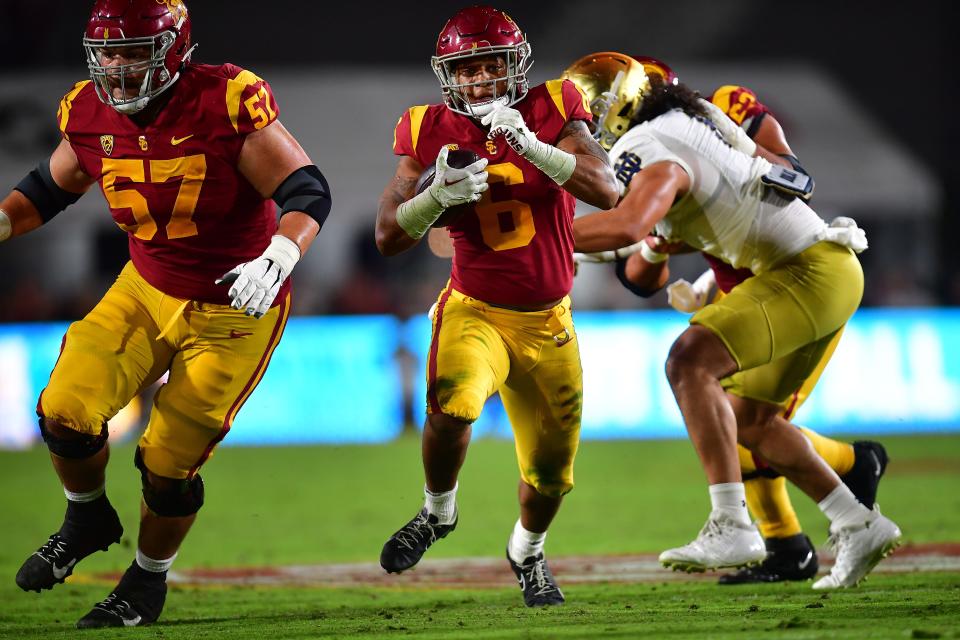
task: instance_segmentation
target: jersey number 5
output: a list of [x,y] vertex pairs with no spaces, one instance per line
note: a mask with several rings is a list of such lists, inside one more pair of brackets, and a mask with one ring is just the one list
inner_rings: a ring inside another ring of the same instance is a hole
[[[485,244],[496,251],[518,248],[528,245],[532,240],[536,232],[531,208],[527,203],[514,199],[497,201],[493,201],[488,189],[474,207],[480,222],[481,233]],[[507,162],[487,166],[488,183],[503,182],[507,185],[521,184],[524,182],[522,170],[513,163]]]
[[192,220],[206,173],[206,159],[202,154],[164,160],[114,159],[104,158],[102,166],[103,179],[102,188],[110,208],[115,210],[129,208],[134,216],[135,224],[129,225],[118,223],[121,228],[144,240],[151,240],[157,232],[157,224],[149,209],[147,198],[134,188],[118,190],[116,186],[116,178],[126,177],[133,183],[146,183],[146,166],[149,164],[150,183],[163,183],[172,178],[183,177],[166,230],[167,239],[176,239],[198,235],[197,226]]

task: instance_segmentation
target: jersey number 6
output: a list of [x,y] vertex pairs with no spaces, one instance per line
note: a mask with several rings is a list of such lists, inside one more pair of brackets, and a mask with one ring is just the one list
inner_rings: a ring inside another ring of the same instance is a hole
[[[488,189],[474,207],[480,222],[481,233],[485,244],[496,251],[518,248],[528,245],[532,240],[536,232],[531,207],[526,203],[515,199],[494,201],[490,195],[492,190]],[[489,165],[486,169],[489,175],[488,183],[502,182],[507,185],[522,184],[524,180],[522,170],[513,163],[508,162]]]

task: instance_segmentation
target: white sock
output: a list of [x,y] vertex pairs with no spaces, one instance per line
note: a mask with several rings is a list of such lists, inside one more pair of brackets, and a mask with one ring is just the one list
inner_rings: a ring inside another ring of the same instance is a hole
[[536,556],[543,552],[545,540],[547,533],[536,533],[528,531],[523,527],[520,520],[518,518],[508,543],[508,553],[511,559],[518,564],[522,564],[524,560],[530,557]]
[[81,503],[86,503],[94,501],[105,493],[105,486],[100,487],[88,492],[75,493],[68,490],[64,487],[64,492],[67,499],[72,502]]
[[456,495],[458,488],[458,482],[450,491],[435,493],[424,487],[425,503],[425,507],[429,514],[433,514],[438,518],[439,524],[448,525],[453,523],[456,517],[457,512],[456,503]]
[[168,571],[172,565],[177,555],[176,553],[168,559],[162,560],[156,560],[148,557],[138,548],[136,552],[136,562],[138,566],[146,571],[154,573],[160,573]]
[[817,505],[831,522],[831,529],[836,529],[855,524],[861,524],[869,518],[870,511],[858,501],[850,489],[845,484],[841,483]]
[[749,525],[751,521],[746,505],[744,484],[740,482],[734,483],[722,483],[710,485],[709,490],[712,508],[712,514],[723,514],[742,524]]

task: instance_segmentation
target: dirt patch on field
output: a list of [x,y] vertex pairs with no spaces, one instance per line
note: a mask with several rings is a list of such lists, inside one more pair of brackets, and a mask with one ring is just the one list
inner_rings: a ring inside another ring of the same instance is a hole
[[[468,558],[464,559],[425,559],[416,568],[401,575],[388,575],[376,563],[366,563],[188,570],[171,572],[170,583],[188,586],[255,586],[367,587],[430,588],[501,588],[515,580],[505,560],[498,558]],[[662,568],[654,555],[633,555],[629,556],[570,556],[551,558],[550,565],[558,580],[566,584],[619,582],[624,583],[680,581],[700,578],[714,580],[717,573],[689,574],[673,572]],[[960,543],[905,545],[874,569],[879,573],[960,571]],[[820,553],[821,565],[829,567],[833,561],[826,553]],[[118,576],[95,576],[112,583]]]

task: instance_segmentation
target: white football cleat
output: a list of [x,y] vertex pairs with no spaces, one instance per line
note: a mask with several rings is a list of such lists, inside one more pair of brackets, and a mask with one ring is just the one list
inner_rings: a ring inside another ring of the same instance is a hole
[[857,586],[874,567],[900,544],[901,532],[898,526],[891,520],[880,514],[879,509],[875,506],[865,523],[845,527],[835,530],[831,526],[831,534],[827,544],[834,550],[836,558],[834,565],[829,574],[816,581],[812,587],[817,590],[843,588]]
[[688,572],[700,572],[716,569],[741,567],[762,562],[767,554],[763,538],[754,524],[742,524],[724,515],[716,516],[711,515],[696,539],[684,546],[660,553],[659,560],[663,566]]

